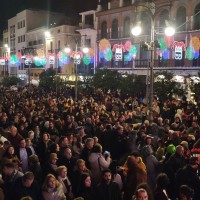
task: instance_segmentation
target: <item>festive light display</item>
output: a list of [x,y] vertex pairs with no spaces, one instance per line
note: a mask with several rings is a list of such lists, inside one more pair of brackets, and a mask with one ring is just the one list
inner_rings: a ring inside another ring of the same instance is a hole
[[105,39],[102,39],[99,43],[99,50],[101,51],[105,51],[106,49],[110,49],[111,48],[111,44],[110,44],[109,40]]
[[198,37],[194,36],[195,37],[192,37],[190,41],[190,45],[194,48],[195,51],[199,51],[200,45],[200,41]]
[[85,65],[89,65],[90,63],[90,57],[86,55],[83,57],[83,62]]
[[165,44],[167,47],[171,47],[171,46],[173,42],[173,37],[171,36],[166,36],[165,34],[164,39]]
[[186,58],[189,60],[193,60],[194,58],[194,56],[195,52],[194,47],[190,46],[188,46],[186,50]]

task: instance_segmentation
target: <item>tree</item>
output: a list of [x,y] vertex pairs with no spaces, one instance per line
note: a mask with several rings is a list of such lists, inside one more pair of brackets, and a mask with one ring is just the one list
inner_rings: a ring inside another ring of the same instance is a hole
[[5,76],[2,80],[2,84],[3,86],[8,87],[10,86],[19,84],[21,81],[21,79],[15,76]]
[[191,81],[190,88],[192,93],[193,91],[194,94],[194,98],[196,102],[199,102],[200,98],[199,93],[200,95],[200,72],[198,72],[198,77],[194,78],[195,79],[190,79]]
[[40,79],[39,85],[40,87],[47,88],[55,88],[55,77],[56,73],[55,70],[51,69],[47,69],[47,70],[42,72],[39,76],[39,81]]
[[166,99],[171,99],[173,95],[177,95],[180,96],[184,94],[184,91],[182,87],[181,88],[181,84],[173,79],[174,74],[166,71],[161,71],[154,74],[154,92],[159,98]]
[[105,92],[109,91],[107,90],[113,91],[117,91],[115,90],[119,89],[119,84],[121,83],[122,75],[115,70],[109,70],[105,69],[103,70],[98,70],[96,74],[94,76],[91,83],[92,85],[95,89],[99,88],[103,90]]

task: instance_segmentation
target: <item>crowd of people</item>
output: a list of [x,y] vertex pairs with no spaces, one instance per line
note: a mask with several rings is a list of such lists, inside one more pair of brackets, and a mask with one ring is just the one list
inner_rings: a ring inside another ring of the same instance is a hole
[[71,200],[75,199],[86,200],[190,200],[200,200],[199,162],[200,156],[200,112],[198,104],[187,102],[185,98],[179,99],[161,100],[154,98],[152,110],[150,112],[143,97],[121,97],[119,93],[98,93],[90,95],[79,95],[79,99],[75,102],[71,89],[56,91],[50,89],[46,91],[40,88],[30,87],[21,88],[17,91],[9,92],[2,89],[0,95],[0,200]]

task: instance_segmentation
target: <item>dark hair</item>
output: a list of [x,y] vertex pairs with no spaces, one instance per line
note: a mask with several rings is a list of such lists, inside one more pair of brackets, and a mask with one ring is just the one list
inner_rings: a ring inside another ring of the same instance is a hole
[[188,186],[186,185],[181,185],[179,189],[179,196],[180,198],[184,196],[187,198],[192,198],[194,195],[194,190]]
[[29,171],[25,173],[23,177],[22,176],[23,181],[29,180],[33,180],[34,178],[34,174],[31,172]]
[[157,176],[156,180],[157,186],[158,187],[162,189],[166,189],[169,184],[169,179],[167,175],[168,174],[162,173],[161,173]]
[[110,169],[105,169],[102,171],[102,175],[104,175],[106,173],[111,173],[112,174]]
[[148,200],[154,200],[154,197],[151,189],[147,183],[142,183],[138,185],[136,189],[137,192],[138,189],[142,189],[141,188],[146,190],[146,191],[148,195]]
[[92,154],[92,152],[95,153],[101,153],[102,151],[102,146],[101,145],[97,143],[97,144],[94,145],[91,151]]

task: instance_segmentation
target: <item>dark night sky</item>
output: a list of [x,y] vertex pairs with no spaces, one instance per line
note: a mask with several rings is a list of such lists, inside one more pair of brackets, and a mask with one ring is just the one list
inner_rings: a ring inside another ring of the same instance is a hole
[[71,16],[75,15],[78,16],[78,13],[84,11],[92,9],[96,9],[98,2],[98,0],[1,0],[0,13],[0,33],[2,36],[2,30],[6,27],[7,21],[10,18],[14,16],[19,12],[27,8],[35,8],[48,10],[65,12],[67,16]]

